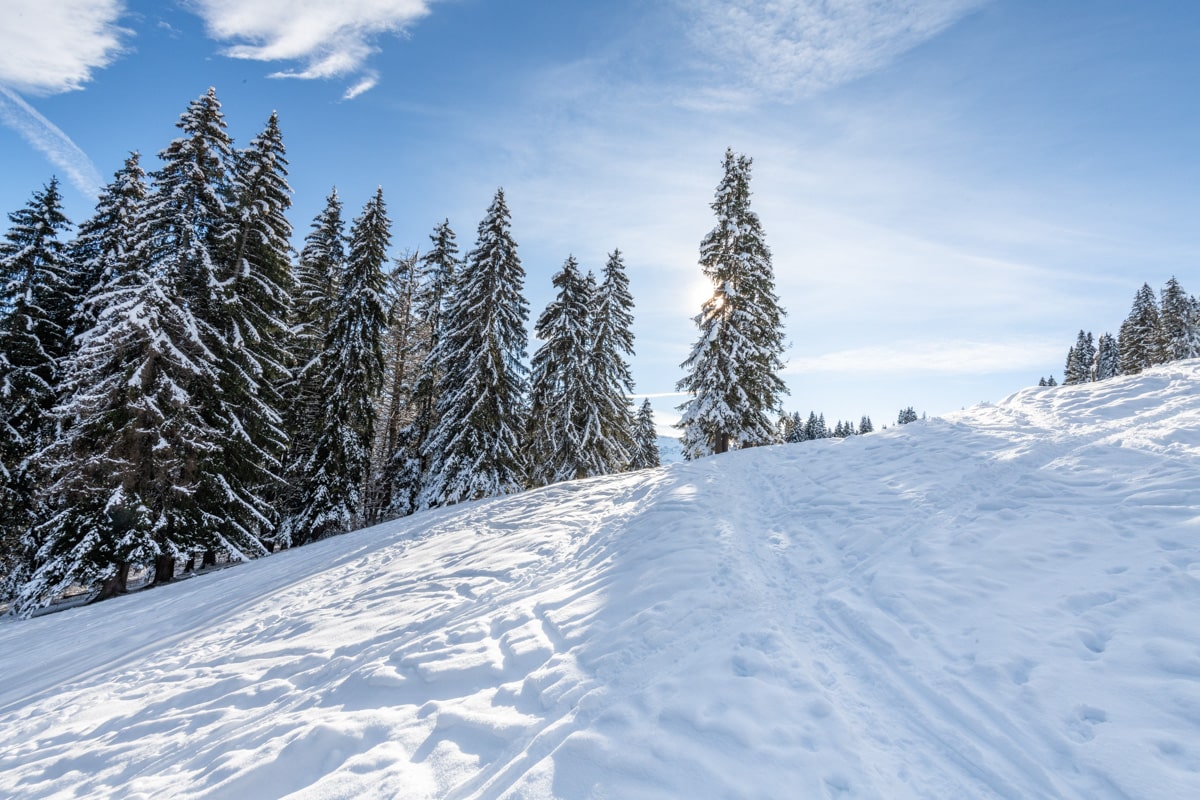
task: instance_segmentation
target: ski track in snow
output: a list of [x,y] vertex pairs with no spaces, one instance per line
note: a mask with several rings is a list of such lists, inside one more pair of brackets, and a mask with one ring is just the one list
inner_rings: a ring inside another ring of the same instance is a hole
[[1200,798],[1200,360],[1095,385],[1024,390],[1003,401],[865,436],[738,452],[655,470],[559,485],[408,518],[153,591],[0,627],[0,797],[356,798]]

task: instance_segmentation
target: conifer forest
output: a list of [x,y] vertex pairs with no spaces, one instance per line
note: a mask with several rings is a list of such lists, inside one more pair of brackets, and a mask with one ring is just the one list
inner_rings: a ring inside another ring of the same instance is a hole
[[[568,253],[553,279],[553,300],[533,317],[525,296],[525,274],[504,191],[498,188],[469,242],[443,220],[422,245],[396,256],[384,189],[366,198],[342,198],[334,188],[306,231],[294,231],[288,220],[291,196],[282,124],[272,113],[259,134],[240,148],[230,139],[215,89],[190,102],[176,124],[180,132],[150,164],[132,152],[100,193],[91,217],[71,225],[55,178],[12,213],[0,247],[0,598],[25,617],[81,586],[98,600],[127,592],[135,572],[152,585],[219,562],[244,561],[422,510],[660,464],[658,435],[649,401],[634,403],[634,301],[623,253],[614,247],[603,265],[582,265]],[[866,434],[875,429],[869,416],[829,425],[822,414],[783,411],[784,319],[763,226],[751,206],[751,159],[729,149],[711,206],[716,223],[699,245],[699,267],[714,289],[694,319],[698,337],[682,364],[680,439],[688,460],[759,445]],[[1067,355],[1062,384],[1097,381],[1200,354],[1200,305],[1171,277],[1159,295],[1143,284],[1116,336],[1082,331]],[[897,425],[919,420],[912,406],[900,410]]]

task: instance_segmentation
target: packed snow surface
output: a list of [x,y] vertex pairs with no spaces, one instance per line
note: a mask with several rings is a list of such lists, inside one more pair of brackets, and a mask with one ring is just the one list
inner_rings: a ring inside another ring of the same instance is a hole
[[752,450],[423,514],[154,591],[28,621],[0,623],[0,797],[444,798],[1198,798],[1200,789],[1200,360],[1096,384],[1022,391],[1002,402],[865,436]]

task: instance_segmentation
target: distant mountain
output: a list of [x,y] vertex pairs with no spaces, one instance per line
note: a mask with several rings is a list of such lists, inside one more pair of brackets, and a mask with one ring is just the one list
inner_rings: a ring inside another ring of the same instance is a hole
[[858,437],[754,449],[432,511],[149,592],[22,622],[0,622],[0,797],[500,798],[1196,798],[1200,788],[1200,361],[1187,361],[1100,383],[1024,390],[998,403]]

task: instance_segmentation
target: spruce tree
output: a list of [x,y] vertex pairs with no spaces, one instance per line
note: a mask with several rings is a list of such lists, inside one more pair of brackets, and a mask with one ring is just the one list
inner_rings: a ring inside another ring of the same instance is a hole
[[823,414],[819,419],[815,411],[810,411],[810,414],[805,423],[804,428],[804,440],[812,440],[824,438]]
[[784,313],[775,294],[773,268],[759,218],[750,208],[750,159],[726,150],[723,176],[711,206],[717,217],[717,226],[701,241],[701,267],[715,290],[694,320],[702,333],[682,367],[689,372],[677,387],[693,396],[679,408],[683,413],[680,423],[685,457],[695,458],[736,448],[773,443],[777,438],[771,419],[786,388],[778,374],[783,365],[780,358],[784,348],[782,321]]
[[1070,350],[1064,372],[1064,384],[1077,384],[1086,383],[1094,380],[1095,370],[1096,349],[1092,333],[1079,330],[1076,343]]
[[159,532],[160,553],[155,568],[155,583],[171,580],[175,559],[190,556],[195,550],[227,549],[234,558],[254,555],[230,545],[226,537],[226,505],[233,497],[223,474],[223,449],[229,446],[234,415],[222,396],[223,367],[228,366],[227,316],[228,290],[223,260],[228,252],[227,237],[232,221],[229,206],[232,145],[214,88],[191,102],[176,124],[182,133],[159,154],[162,165],[153,174],[139,237],[144,241],[150,270],[162,276],[165,301],[185,311],[196,330],[187,334],[190,375],[172,376],[200,419],[173,433],[183,438],[178,446],[196,455],[195,475],[187,477],[188,493],[173,495],[172,524]]
[[1079,361],[1076,349],[1073,345],[1069,350],[1064,365],[1064,384],[1070,385],[1081,382],[1079,379]]
[[807,436],[805,420],[800,412],[792,412],[789,418],[787,430],[783,440],[788,443],[799,443],[807,440]]
[[631,470],[650,468],[660,466],[661,460],[653,410],[647,397],[643,402],[636,416],[633,440],[635,445],[629,466]]
[[52,438],[52,421],[49,412],[54,403],[60,377],[60,360],[67,350],[69,330],[77,297],[71,297],[65,244],[59,236],[71,226],[63,212],[56,178],[36,193],[25,207],[8,215],[11,225],[0,246],[0,597],[10,592],[24,557],[23,540],[35,518],[35,488],[39,482],[29,458]]
[[422,449],[430,467],[418,502],[424,508],[521,491],[526,479],[521,447],[525,428],[526,355],[528,305],[522,293],[524,274],[510,230],[510,214],[500,189],[479,226],[477,240],[453,292],[453,300],[445,312],[444,332],[436,352],[441,378],[438,385],[437,425]]
[[597,474],[613,473],[626,469],[636,445],[632,437],[634,429],[634,416],[629,396],[635,387],[627,358],[633,355],[632,311],[633,301],[621,252],[615,249],[608,257],[603,273],[603,279],[595,295],[591,331],[590,387],[593,392],[597,419],[593,440],[585,442],[585,448],[595,452]]
[[22,588],[18,608],[27,615],[74,583],[103,583],[102,597],[122,591],[131,563],[154,563],[161,579],[169,579],[175,559],[187,557],[200,548],[221,548],[237,557],[237,546],[222,536],[224,509],[199,504],[196,499],[212,476],[207,472],[221,445],[221,435],[204,414],[196,392],[212,388],[220,379],[218,366],[183,290],[181,273],[167,269],[166,243],[147,238],[162,231],[146,225],[139,212],[146,194],[137,160],[131,160],[102,194],[96,215],[87,227],[106,245],[95,253],[106,265],[105,278],[84,301],[97,322],[81,334],[77,346],[65,363],[61,399],[54,411],[58,426],[58,439],[39,456],[49,479],[44,493],[46,513],[36,532],[36,570]]
[[1130,375],[1140,373],[1143,369],[1165,362],[1165,350],[1157,299],[1149,284],[1145,284],[1136,294],[1130,313],[1120,327],[1119,336],[1120,367],[1122,374]]
[[864,415],[861,419],[859,427],[859,433],[864,434],[870,433],[874,431],[873,424],[869,416]]
[[1196,301],[1187,294],[1173,275],[1161,291],[1161,304],[1160,319],[1165,361],[1200,357],[1200,316],[1197,311]]
[[298,261],[291,304],[290,353],[291,380],[284,388],[285,417],[290,446],[285,461],[286,486],[281,500],[283,523],[276,539],[285,546],[291,543],[292,524],[303,504],[302,489],[306,468],[314,448],[317,434],[326,415],[326,405],[323,390],[325,376],[321,371],[320,358],[332,329],[338,305],[337,299],[346,258],[346,237],[342,215],[343,207],[335,189],[327,196],[325,208],[314,219]]
[[262,132],[244,150],[236,151],[229,192],[231,213],[222,236],[223,248],[220,274],[223,290],[217,344],[220,348],[220,419],[224,432],[220,462],[213,467],[220,473],[226,537],[242,554],[263,554],[262,540],[271,536],[278,523],[276,504],[282,488],[282,466],[287,447],[282,389],[290,374],[288,347],[290,306],[292,286],[290,239],[292,230],[285,215],[291,204],[285,152],[276,114],[272,113]]
[[82,299],[77,304],[71,326],[72,345],[68,347],[68,352],[74,349],[77,338],[96,324],[98,310],[88,303],[99,294],[100,288],[112,281],[132,256],[133,233],[147,193],[146,174],[140,163],[140,154],[132,151],[114,177],[114,181],[102,190],[94,214],[80,225],[76,236],[70,246],[70,259],[73,266],[72,295]]
[[345,272],[340,281],[336,309],[323,351],[318,359],[317,374],[323,378],[322,391],[325,408],[310,455],[302,468],[302,506],[285,533],[290,542],[302,543],[350,530],[364,523],[364,493],[375,430],[375,403],[384,379],[383,339],[387,324],[384,266],[390,241],[390,227],[382,192],[379,188],[352,226]]
[[1120,372],[1118,344],[1116,338],[1107,332],[1099,336],[1096,360],[1096,380],[1103,380],[1117,376]]
[[910,406],[901,410],[898,415],[897,424],[902,425],[907,424],[918,420],[918,416],[912,406]]
[[536,322],[535,335],[544,342],[533,355],[531,363],[529,428],[527,438],[530,482],[536,486],[598,474],[602,466],[592,446],[600,434],[593,398],[596,377],[591,368],[591,293],[574,257],[568,257],[563,267],[552,279],[558,292]]

